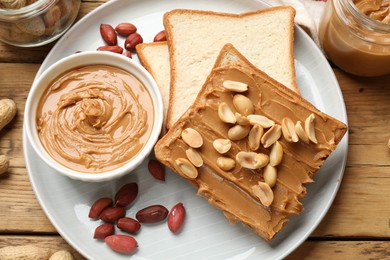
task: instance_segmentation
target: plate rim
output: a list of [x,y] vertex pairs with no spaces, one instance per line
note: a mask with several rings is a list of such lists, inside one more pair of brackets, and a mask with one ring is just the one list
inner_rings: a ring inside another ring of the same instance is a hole
[[[336,149],[343,150],[339,169],[341,173],[337,175],[339,181],[333,186],[332,195],[327,202],[325,206],[314,223],[301,238],[294,242],[294,245],[284,252],[281,256],[282,259],[287,256],[301,245],[319,225],[329,210],[335,199],[340,187],[344,174],[347,160],[349,131],[348,130]],[[44,199],[39,195],[40,193],[37,186],[36,180],[33,175],[30,163],[28,159],[28,141],[25,134],[25,127],[23,124],[23,151],[26,163],[27,173],[35,195],[39,203],[49,220],[64,240],[68,243],[83,256],[88,258],[89,256],[68,236],[66,231],[58,224],[56,220],[51,218],[51,215],[45,205]],[[40,75],[49,65],[48,57],[55,53],[68,34],[71,34],[73,30],[77,30],[77,27],[72,26],[52,48],[41,65],[34,79]],[[337,87],[337,92],[340,100],[343,106],[341,107],[342,111],[343,119],[338,119],[343,121],[348,126],[348,122],[345,103],[338,81],[329,63],[327,63],[327,69],[333,81]],[[96,13],[100,12],[100,10],[116,4],[118,2],[120,2],[124,0],[113,0],[104,3],[87,14],[76,23],[81,24],[91,16]],[[310,37],[297,25],[295,23],[295,31],[299,31],[301,37],[305,37],[304,41],[312,41]],[[246,2],[256,3],[257,2],[265,8],[264,5],[269,5],[269,4],[260,0],[250,0]],[[322,52],[313,42],[319,55],[323,56]],[[237,0],[229,0],[235,2],[241,2]],[[138,1],[137,0],[133,0],[132,2]]]

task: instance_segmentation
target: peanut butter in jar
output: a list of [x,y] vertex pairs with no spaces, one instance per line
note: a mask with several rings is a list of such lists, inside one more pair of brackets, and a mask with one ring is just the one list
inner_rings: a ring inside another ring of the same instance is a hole
[[355,75],[368,77],[379,76],[390,74],[390,0],[328,0],[320,25],[319,34],[321,44],[327,57],[339,67],[345,71]]

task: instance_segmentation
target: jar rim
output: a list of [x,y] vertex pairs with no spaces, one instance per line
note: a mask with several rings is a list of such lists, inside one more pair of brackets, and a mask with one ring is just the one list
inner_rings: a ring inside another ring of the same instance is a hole
[[361,24],[365,27],[378,32],[379,31],[385,33],[390,33],[390,24],[385,23],[372,19],[360,11],[360,10],[353,1],[354,0],[341,0],[339,1],[338,0],[334,1],[339,3],[344,6],[343,7],[347,9],[351,15],[355,18],[358,18]]
[[26,6],[19,9],[4,9],[0,8],[0,21],[15,21],[31,17],[40,14],[57,2],[59,1],[57,0],[37,0],[37,1],[31,4]]

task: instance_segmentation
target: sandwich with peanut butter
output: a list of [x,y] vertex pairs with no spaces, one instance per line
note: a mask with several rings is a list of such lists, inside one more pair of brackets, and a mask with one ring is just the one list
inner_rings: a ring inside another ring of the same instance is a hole
[[306,194],[306,184],[313,182],[313,176],[320,168],[326,159],[335,149],[347,130],[345,124],[320,111],[300,96],[276,81],[255,67],[229,43],[223,47],[211,72],[193,104],[157,143],[155,147],[155,154],[158,160],[189,181],[197,188],[198,194],[204,197],[210,203],[221,210],[230,222],[241,222],[249,227],[266,240],[270,240],[284,227],[291,215],[299,213],[304,209],[300,201]]

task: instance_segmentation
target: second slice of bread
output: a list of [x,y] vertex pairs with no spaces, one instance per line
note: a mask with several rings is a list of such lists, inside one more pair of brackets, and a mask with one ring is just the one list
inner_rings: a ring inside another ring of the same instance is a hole
[[158,86],[162,96],[164,113],[164,123],[165,125],[168,108],[169,103],[170,85],[170,75],[169,54],[168,47],[166,42],[152,42],[150,43],[142,43],[137,45],[136,49],[138,57],[141,63],[145,68],[151,74],[155,80]]
[[233,44],[251,63],[295,92],[299,93],[296,83],[293,52],[294,36],[294,22],[295,10],[290,7],[275,7],[242,14],[235,14],[219,13],[207,11],[178,9],[165,13],[163,21],[167,34],[169,48],[171,73],[170,103],[168,111],[167,123],[168,129],[183,114],[194,101],[205,79],[210,72],[221,48],[227,43]]

